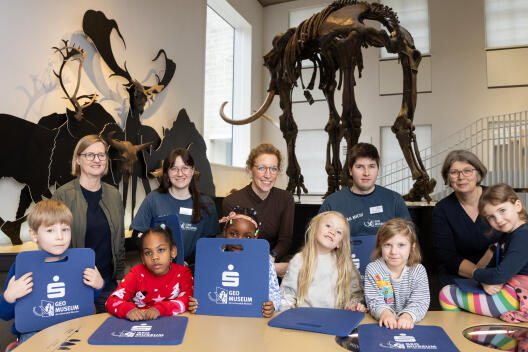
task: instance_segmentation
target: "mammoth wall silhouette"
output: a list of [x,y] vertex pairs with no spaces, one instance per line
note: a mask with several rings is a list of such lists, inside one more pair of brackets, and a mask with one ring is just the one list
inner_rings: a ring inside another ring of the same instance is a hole
[[[62,65],[54,73],[65,96],[73,108],[66,108],[64,113],[54,113],[42,117],[35,123],[7,114],[0,114],[0,177],[11,177],[23,185],[15,218],[12,222],[0,218],[0,228],[10,239],[13,244],[20,244],[20,227],[26,217],[25,213],[31,204],[51,195],[50,188],[57,188],[73,179],[71,172],[71,157],[78,140],[88,134],[99,134],[109,142],[110,168],[103,181],[116,186],[123,181],[123,203],[127,204],[129,183],[131,183],[131,213],[133,214],[136,203],[137,182],[141,182],[146,194],[151,191],[149,180],[153,171],[161,166],[161,162],[168,150],[178,147],[186,147],[191,144],[190,152],[195,160],[200,176],[198,184],[201,191],[211,196],[215,193],[210,166],[206,156],[205,142],[182,108],[170,129],[163,128],[163,136],[159,136],[155,129],[140,122],[148,100],[162,92],[170,83],[176,71],[176,64],[168,57],[163,49],[159,50],[152,61],[163,59],[165,64],[162,76],[156,74],[156,84],[147,87],[134,78],[125,65],[121,67],[117,62],[112,51],[110,36],[115,31],[126,48],[125,41],[115,20],[109,19],[101,11],[89,10],[84,13],[82,24],[83,33],[112,73],[106,80],[116,80],[116,76],[126,80],[123,86],[128,96],[128,113],[122,127],[99,102],[96,94],[78,95],[86,54],[85,49],[63,40],[61,46],[53,48],[56,54],[62,56]],[[63,69],[70,61],[78,61],[77,83],[73,92],[67,91]]]

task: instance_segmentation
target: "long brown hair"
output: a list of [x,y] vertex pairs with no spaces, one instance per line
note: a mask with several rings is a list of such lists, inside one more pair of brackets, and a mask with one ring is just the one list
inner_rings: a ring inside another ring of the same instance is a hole
[[[195,164],[193,159],[188,150],[184,148],[176,148],[169,152],[163,161],[162,166],[162,174],[159,188],[156,190],[162,193],[167,193],[171,186],[170,177],[169,179],[168,171],[173,165],[177,157],[181,157],[183,162],[194,169]],[[188,188],[192,197],[193,205],[193,210],[191,220],[192,223],[197,223],[201,221],[203,217],[201,213],[202,208],[208,215],[210,215],[207,208],[212,202],[202,202],[201,197],[202,193],[198,190],[197,184],[196,175],[192,175],[192,178]]]

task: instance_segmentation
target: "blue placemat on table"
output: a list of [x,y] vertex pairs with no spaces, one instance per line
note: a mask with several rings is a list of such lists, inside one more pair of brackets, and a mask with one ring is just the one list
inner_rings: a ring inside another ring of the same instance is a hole
[[114,317],[110,317],[104,321],[94,333],[88,338],[88,343],[92,345],[177,345],[182,343],[187,326],[188,318],[181,316],[173,317],[160,317],[156,320],[138,321],[131,321]]
[[46,258],[52,258],[56,257],[44,251],[28,251],[19,253],[16,258],[15,278],[18,278],[28,272],[32,272],[33,284],[32,292],[16,301],[15,310],[15,327],[20,332],[38,331],[61,322],[88,315],[94,314],[94,289],[83,283],[83,273],[86,268],[95,266],[95,255],[92,249],[86,248],[78,248],[74,249],[68,249],[60,256],[63,260],[46,262]]
[[365,314],[361,312],[337,309],[323,308],[301,307],[287,310],[272,319],[268,323],[269,326],[276,327],[316,332],[339,336],[345,336],[350,334],[363,318]]
[[377,324],[366,324],[358,326],[358,338],[361,351],[375,352],[380,351],[403,350],[407,351],[420,352],[440,351],[445,352],[458,352],[458,349],[441,327],[435,326],[416,325],[412,330],[390,329],[381,327]]
[[485,292],[482,286],[478,282],[473,279],[465,278],[455,278],[454,280],[456,285],[463,291],[473,293],[485,293]]
[[[270,268],[269,245],[267,241],[262,239],[236,239],[214,238],[202,238],[197,241],[194,289],[194,294],[198,301],[197,314],[225,316],[262,317],[262,304],[269,300],[269,272]],[[244,249],[240,252],[224,251],[226,245],[241,245]]]

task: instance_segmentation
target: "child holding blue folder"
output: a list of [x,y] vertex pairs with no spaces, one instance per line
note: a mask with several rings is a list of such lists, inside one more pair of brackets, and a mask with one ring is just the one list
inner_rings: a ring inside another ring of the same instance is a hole
[[[59,201],[51,199],[46,199],[37,203],[28,216],[29,231],[31,239],[38,244],[39,249],[47,252],[59,261],[62,254],[69,248],[71,237],[72,214],[66,205]],[[14,262],[9,271],[4,288],[3,294],[0,298],[0,317],[5,320],[10,320],[14,318],[15,306],[16,300],[23,297],[32,292],[33,289],[32,272],[28,272],[15,280],[15,264]],[[96,267],[85,269],[83,275],[83,283],[97,290],[103,288],[104,282]],[[37,332],[19,333],[13,324],[12,331],[18,338],[18,344],[22,343]]]
[[[255,210],[251,208],[247,208],[236,206],[227,216],[220,219],[219,223],[225,223],[223,234],[225,238],[234,239],[257,239],[259,231],[260,223]],[[278,311],[281,299],[277,276],[274,264],[270,256],[269,265],[269,301],[263,302],[262,307],[262,313],[265,318],[270,318],[276,310]],[[189,301],[189,312],[195,313],[197,309],[198,303],[197,298],[191,297]],[[240,245],[227,245],[225,250],[234,252],[243,250]]]

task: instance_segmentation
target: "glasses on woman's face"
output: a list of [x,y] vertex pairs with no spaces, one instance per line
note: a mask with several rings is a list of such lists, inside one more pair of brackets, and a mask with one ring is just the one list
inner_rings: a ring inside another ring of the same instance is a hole
[[99,160],[100,161],[105,161],[107,158],[107,154],[105,153],[82,153],[78,155],[84,156],[88,161],[94,161],[96,156]]
[[260,165],[261,166],[255,166],[256,169],[259,174],[264,174],[268,171],[271,175],[275,175],[277,174],[279,170],[277,166],[268,167]]
[[476,169],[474,168],[466,168],[462,170],[458,170],[454,169],[449,171],[449,176],[452,178],[458,178],[460,175],[461,174],[466,177],[467,177],[471,176]]
[[192,167],[186,166],[184,166],[180,168],[174,167],[169,168],[169,171],[174,173],[177,174],[180,172],[185,175],[189,175],[192,171],[193,170]]

